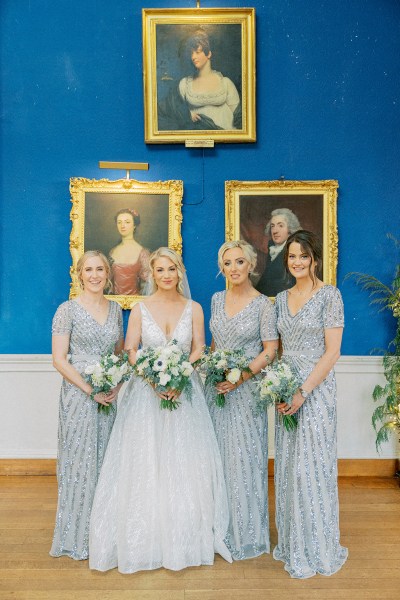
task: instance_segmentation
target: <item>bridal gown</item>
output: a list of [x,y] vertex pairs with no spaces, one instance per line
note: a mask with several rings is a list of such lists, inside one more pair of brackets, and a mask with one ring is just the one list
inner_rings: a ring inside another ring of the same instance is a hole
[[[223,540],[228,526],[227,496],[220,455],[211,420],[206,405],[201,380],[195,371],[192,376],[193,389],[191,399],[182,393],[180,406],[175,410],[160,409],[160,400],[150,385],[140,377],[133,376],[121,401],[100,476],[93,505],[90,532],[90,568],[103,571],[117,567],[121,573],[127,573],[164,567],[168,569],[179,570],[189,566],[213,564],[215,551],[228,560],[232,560]],[[140,303],[142,326],[142,347],[155,347],[167,344],[167,338],[145,305]],[[189,299],[172,336],[184,351],[190,352],[192,337],[192,303]]]
[[[278,544],[273,553],[275,559],[283,561],[286,569],[293,578],[307,578],[316,574],[331,575],[341,568],[347,557],[347,549],[340,545],[338,492],[337,485],[336,400],[336,384],[334,372],[332,369],[322,383],[315,387],[297,413],[298,425],[295,430],[288,431],[283,427],[280,418],[276,420],[275,476],[276,522],[278,533]],[[305,381],[325,350],[324,332],[326,328],[343,327],[344,321],[343,304],[339,290],[330,285],[325,285],[293,316],[289,310],[287,290],[276,296],[277,322],[283,348],[283,358],[297,375],[301,383]]]
[[[57,477],[58,483],[58,502],[54,535],[50,554],[55,557],[66,555],[77,560],[87,559],[89,547],[89,525],[91,508],[100,469],[114,421],[115,410],[107,414],[98,411],[98,404],[75,385],[63,380],[60,397],[59,411]],[[108,317],[103,325],[94,319],[85,308],[74,300],[62,303],[54,316],[52,330],[53,335],[70,335],[69,350],[71,363],[80,373],[84,373],[86,366],[95,363],[104,355],[113,351],[116,344],[123,336],[121,307],[115,302],[110,301]]]

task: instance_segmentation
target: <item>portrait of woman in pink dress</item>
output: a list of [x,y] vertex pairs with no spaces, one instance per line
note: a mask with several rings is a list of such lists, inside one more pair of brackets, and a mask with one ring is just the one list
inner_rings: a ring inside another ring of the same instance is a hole
[[111,278],[113,285],[113,294],[118,295],[140,295],[144,284],[147,280],[149,272],[149,251],[146,249],[134,239],[134,234],[136,229],[140,223],[140,215],[136,210],[129,208],[123,208],[117,212],[114,218],[119,233],[121,237],[120,243],[115,246],[110,250],[109,255],[111,267]]

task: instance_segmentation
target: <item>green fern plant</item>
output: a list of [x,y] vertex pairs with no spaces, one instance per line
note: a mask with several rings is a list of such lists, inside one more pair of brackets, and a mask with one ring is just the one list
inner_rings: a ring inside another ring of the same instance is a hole
[[[378,451],[383,443],[388,441],[392,434],[400,435],[400,265],[397,265],[395,277],[390,286],[385,285],[375,277],[367,274],[357,272],[349,273],[346,278],[354,278],[356,283],[368,292],[371,297],[371,304],[379,305],[379,312],[386,309],[390,310],[397,321],[396,333],[395,337],[389,344],[388,348],[383,354],[383,365],[386,382],[384,386],[376,385],[372,394],[374,401],[383,401],[374,411],[372,417],[372,423],[376,433],[376,447]],[[388,234],[389,238],[395,243],[396,247],[400,247],[400,241]]]

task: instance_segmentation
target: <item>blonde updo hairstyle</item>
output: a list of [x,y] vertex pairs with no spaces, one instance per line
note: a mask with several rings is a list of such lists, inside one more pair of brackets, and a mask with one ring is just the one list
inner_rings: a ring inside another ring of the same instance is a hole
[[224,273],[223,257],[226,251],[235,248],[240,248],[242,251],[245,258],[249,263],[250,267],[250,275],[253,276],[258,275],[255,273],[255,269],[257,262],[257,255],[252,245],[247,242],[243,240],[232,240],[234,241],[225,242],[220,248],[218,252],[218,264],[220,271],[223,275]]
[[89,250],[84,253],[78,260],[76,270],[79,282],[80,287],[83,291],[84,287],[83,284],[82,273],[84,266],[85,262],[90,258],[95,257],[99,257],[103,263],[105,268],[107,277],[106,284],[104,290],[110,292],[112,289],[112,282],[110,278],[110,274],[111,270],[110,265],[105,255],[101,251],[97,250]]
[[149,263],[151,271],[151,274],[149,278],[150,289],[149,290],[149,294],[153,294],[157,289],[154,279],[153,274],[155,261],[160,258],[166,258],[170,260],[175,266],[177,270],[178,279],[177,290],[179,294],[184,295],[183,278],[184,280],[185,268],[181,256],[175,251],[170,248],[166,247],[160,247],[151,254],[149,259]]

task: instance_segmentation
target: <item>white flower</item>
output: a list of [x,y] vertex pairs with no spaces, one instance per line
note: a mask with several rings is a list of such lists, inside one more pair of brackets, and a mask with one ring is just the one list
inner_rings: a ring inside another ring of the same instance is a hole
[[236,368],[234,368],[230,370],[227,375],[226,378],[230,383],[235,384],[238,382],[241,376],[241,372],[240,369]]
[[174,376],[178,376],[180,372],[178,367],[174,366],[173,365],[170,369],[170,373]]
[[288,379],[292,377],[292,373],[290,368],[287,364],[283,363],[282,362],[281,367],[282,373],[284,377]]
[[107,371],[107,375],[112,377],[116,374],[118,373],[118,368],[114,365]]
[[190,376],[193,372],[193,367],[191,363],[187,361],[183,361],[182,363],[182,367],[183,371],[182,372],[184,376]]
[[93,374],[94,370],[95,370],[96,364],[92,364],[94,365],[88,365],[85,369],[85,374],[89,375]]
[[222,359],[218,361],[216,365],[216,368],[222,370],[226,368],[227,367],[227,363],[226,359]]
[[161,358],[158,358],[155,362],[153,366],[153,370],[157,372],[162,371],[163,371],[166,369],[167,365],[166,361]]
[[268,373],[268,382],[270,385],[277,386],[280,384],[280,380],[279,376],[276,372],[272,371]]
[[136,353],[136,358],[138,358],[142,355],[143,351],[143,349],[138,349]]
[[113,363],[117,363],[119,359],[118,358],[115,354],[111,354],[110,356],[110,360],[111,359]]
[[171,376],[167,373],[165,373],[161,372],[159,375],[159,381],[162,386],[164,386],[171,380]]

